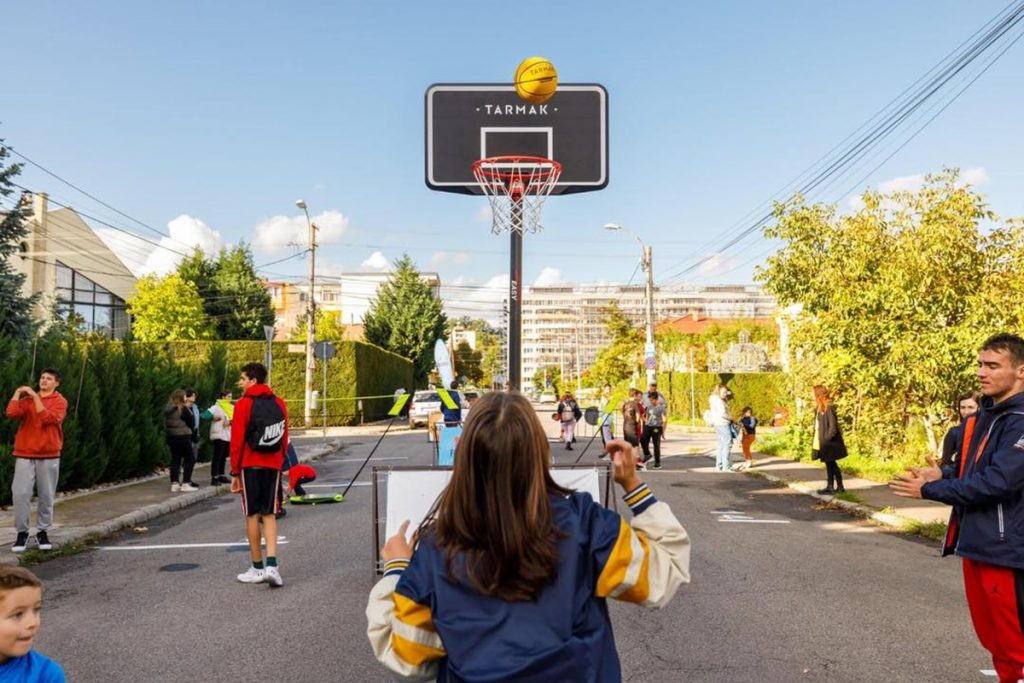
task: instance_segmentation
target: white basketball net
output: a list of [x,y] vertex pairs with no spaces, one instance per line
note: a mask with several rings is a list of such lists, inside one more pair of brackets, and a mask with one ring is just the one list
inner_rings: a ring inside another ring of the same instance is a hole
[[492,215],[492,232],[496,234],[511,231],[536,233],[542,229],[540,222],[543,204],[558,182],[562,169],[561,164],[553,160],[531,157],[496,157],[480,160],[473,165],[473,171],[480,188],[489,201]]

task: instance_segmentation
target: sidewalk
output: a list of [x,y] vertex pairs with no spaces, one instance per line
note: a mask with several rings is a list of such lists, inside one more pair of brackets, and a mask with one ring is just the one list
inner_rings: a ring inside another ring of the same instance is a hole
[[[54,508],[54,525],[47,531],[55,549],[72,542],[111,535],[122,528],[139,526],[152,519],[189,506],[228,491],[229,485],[211,486],[205,483],[209,481],[209,462],[196,465],[193,479],[201,484],[199,491],[184,493],[171,493],[168,474],[164,473],[120,484],[65,496],[58,495]],[[8,507],[0,511],[0,563],[17,565],[19,557],[9,549],[16,537],[13,508]],[[316,459],[339,449],[341,442],[337,439],[324,443],[318,439],[304,438],[305,444],[296,440],[296,450],[302,462]],[[35,550],[34,540],[35,526],[35,503],[33,499],[29,551]],[[312,432],[309,437],[318,436]]]
[[[844,474],[844,484],[849,500],[818,494],[817,490],[825,487],[826,481],[825,467],[820,463],[800,461],[754,452],[754,468],[739,472],[745,475],[759,477],[785,485],[790,488],[879,523],[905,531],[927,531],[929,536],[934,536],[944,527],[949,518],[950,506],[932,501],[899,497],[892,493],[886,484]],[[671,430],[672,442],[685,441],[681,452],[691,455],[697,453],[707,454],[709,463],[713,462],[715,435],[709,430]],[[735,447],[731,456],[734,464],[742,461],[742,455]]]

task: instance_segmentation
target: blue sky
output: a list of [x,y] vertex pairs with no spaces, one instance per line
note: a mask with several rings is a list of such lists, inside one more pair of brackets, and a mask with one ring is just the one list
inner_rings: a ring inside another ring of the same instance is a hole
[[[610,185],[602,192],[552,198],[545,210],[545,232],[525,239],[524,281],[629,281],[640,250],[628,236],[601,230],[606,222],[625,224],[653,246],[656,279],[699,283],[750,282],[753,266],[770,246],[756,238],[745,241],[682,278],[672,275],[698,258],[717,253],[728,232],[1004,7],[1005,0],[831,3],[651,2],[646,3],[308,2],[291,7],[270,2],[68,3],[39,0],[5,7],[0,35],[8,61],[6,86],[0,96],[0,136],[22,153],[162,233],[171,248],[252,241],[258,263],[268,263],[298,250],[286,243],[303,225],[293,201],[302,196],[325,228],[319,262],[328,274],[364,270],[409,252],[421,269],[439,271],[444,282],[468,286],[500,284],[508,266],[508,238],[493,236],[480,217],[483,199],[432,192],[423,183],[423,96],[431,82],[507,82],[523,57],[543,54],[557,66],[562,82],[601,82],[610,92]],[[1019,125],[1024,96],[1024,40],[863,185],[914,184],[912,177],[950,165],[966,169],[1002,216],[1024,216],[1024,128]],[[21,182],[94,215],[158,241],[157,237],[28,166]],[[848,204],[852,188],[871,167],[867,166],[816,198]],[[297,259],[266,268],[273,277],[304,275],[305,262]],[[485,302],[501,298],[501,290],[463,290],[460,296]],[[149,245],[132,244],[125,253],[145,262]],[[165,251],[148,262],[163,268],[174,254]]]

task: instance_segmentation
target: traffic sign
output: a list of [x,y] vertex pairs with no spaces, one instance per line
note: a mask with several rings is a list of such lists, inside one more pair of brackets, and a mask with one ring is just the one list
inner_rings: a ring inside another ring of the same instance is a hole
[[336,349],[334,344],[329,341],[322,341],[316,343],[314,347],[314,354],[317,359],[322,360],[329,360],[336,355]]

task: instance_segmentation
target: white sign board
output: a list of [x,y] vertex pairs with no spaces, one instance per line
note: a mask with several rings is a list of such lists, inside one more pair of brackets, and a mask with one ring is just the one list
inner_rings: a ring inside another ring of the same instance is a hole
[[[447,484],[452,474],[451,470],[392,470],[387,472],[386,481],[386,521],[385,540],[394,535],[405,520],[410,520],[409,535],[419,526]],[[556,483],[566,488],[589,493],[596,502],[601,502],[599,470],[595,468],[559,469],[552,467],[551,474]]]

